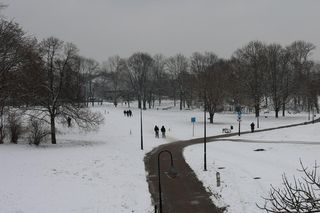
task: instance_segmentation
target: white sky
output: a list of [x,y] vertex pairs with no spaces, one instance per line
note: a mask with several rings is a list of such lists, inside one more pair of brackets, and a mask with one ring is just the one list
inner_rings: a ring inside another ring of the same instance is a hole
[[314,0],[1,0],[10,6],[2,12],[5,16],[18,22],[28,33],[36,36],[39,40],[53,35],[65,41],[75,43],[80,49],[82,55],[102,61],[118,53],[122,57],[127,57],[136,51],[145,51],[151,54],[160,53],[169,56],[179,53],[190,55],[195,51],[213,51],[221,57],[230,57],[233,51],[252,40],[260,40],[268,42],[276,42],[286,45],[295,40],[305,40],[313,43],[318,47],[313,56],[315,60],[320,60],[320,30],[319,26],[320,14],[320,0]]

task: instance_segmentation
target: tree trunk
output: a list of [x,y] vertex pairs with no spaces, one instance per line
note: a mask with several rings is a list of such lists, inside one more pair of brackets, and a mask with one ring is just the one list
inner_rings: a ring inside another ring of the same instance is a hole
[[282,107],[282,116],[285,117],[285,113],[286,105],[284,101],[283,100]]
[[138,96],[138,107],[140,110],[142,106],[141,101],[141,96]]
[[2,124],[0,124],[0,144],[3,144],[4,142],[5,135],[3,129],[4,129]]
[[56,136],[55,121],[55,117],[54,115],[50,115],[51,132],[51,140],[52,144],[56,144]]
[[213,112],[209,112],[209,117],[210,115],[209,119],[211,124],[213,124],[214,113]]
[[275,111],[275,117],[278,118],[279,112],[279,108],[276,108]]
[[4,142],[5,135],[4,128],[4,108],[5,107],[1,106],[0,113],[0,144],[3,144]]
[[265,97],[265,105],[267,109],[268,107],[268,97]]
[[151,109],[152,103],[152,91],[149,91],[148,100],[147,99],[149,109]]
[[256,104],[255,107],[255,113],[256,117],[259,117],[260,113],[260,108],[259,104]]
[[143,110],[146,110],[146,100],[144,98],[143,103]]
[[117,95],[116,93],[114,96],[114,105],[116,108],[118,104]]

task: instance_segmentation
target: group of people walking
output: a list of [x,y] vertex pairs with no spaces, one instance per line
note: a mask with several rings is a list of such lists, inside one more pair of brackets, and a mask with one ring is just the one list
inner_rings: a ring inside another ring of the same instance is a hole
[[[154,128],[155,133],[155,137],[158,138],[159,138],[159,128],[156,124]],[[160,130],[161,130],[162,136],[162,138],[165,138],[167,136],[165,134],[166,130],[164,126],[162,126]]]
[[132,114],[132,111],[130,110],[124,110],[124,116],[130,117],[134,116]]

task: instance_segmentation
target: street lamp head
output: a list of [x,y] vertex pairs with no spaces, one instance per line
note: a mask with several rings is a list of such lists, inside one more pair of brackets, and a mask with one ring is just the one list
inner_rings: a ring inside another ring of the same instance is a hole
[[178,173],[174,166],[171,166],[168,172],[166,173],[168,177],[172,178],[173,179],[177,177],[178,175]]

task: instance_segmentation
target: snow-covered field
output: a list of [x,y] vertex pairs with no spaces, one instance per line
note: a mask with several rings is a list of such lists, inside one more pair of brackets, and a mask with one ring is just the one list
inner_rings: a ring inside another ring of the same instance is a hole
[[[208,172],[203,172],[201,161],[196,161],[203,152],[203,148],[200,144],[186,148],[184,154],[188,162],[202,182],[212,191],[217,192],[221,196],[218,200],[213,196],[213,200],[223,206],[228,206],[228,212],[233,213],[254,213],[263,211],[257,208],[256,203],[263,207],[264,201],[261,196],[267,197],[271,185],[282,188],[282,174],[286,174],[288,178],[292,181],[293,176],[300,177],[304,175],[296,169],[301,169],[300,164],[300,158],[304,165],[311,169],[314,165],[315,161],[319,162],[320,142],[320,123],[315,124],[271,131],[245,135],[238,137],[231,137],[232,141],[228,139],[208,144],[207,150],[208,160]],[[222,183],[218,188],[216,184],[216,172],[220,173]],[[266,151],[253,151],[257,149],[263,149]]]
[[[115,108],[110,104],[96,106],[92,109],[100,111],[105,118],[105,122],[98,131],[86,133],[60,126],[61,133],[58,137],[58,145],[43,144],[38,147],[29,145],[25,142],[21,141],[18,145],[4,144],[0,146],[0,161],[2,165],[0,195],[0,212],[9,213],[49,213],[53,212],[66,213],[89,213],[152,212],[151,202],[146,179],[143,159],[146,152],[159,145],[165,143],[199,137],[203,137],[203,112],[196,110],[180,110],[172,108],[163,111],[161,107],[167,107],[173,104],[168,102],[157,109],[143,111],[143,122],[144,150],[140,150],[140,122],[139,109],[131,108],[134,116],[130,118],[124,116],[123,110],[127,109],[125,105]],[[312,146],[308,144],[295,145],[287,144],[266,144],[223,142],[208,145],[208,155],[209,169],[208,173],[203,173],[200,163],[202,158],[202,146],[194,146],[187,149],[186,154],[191,165],[208,186],[215,190],[214,186],[216,166],[226,166],[222,172],[223,187],[216,189],[222,193],[225,203],[229,204],[237,201],[236,206],[249,210],[251,206],[251,195],[257,200],[270,183],[278,183],[281,173],[285,171],[292,172],[299,166],[298,158],[300,157],[307,163],[314,161],[313,157],[318,150],[317,146]],[[207,136],[221,134],[221,128],[229,128],[232,124],[237,132],[237,123],[235,114],[229,113],[222,113],[215,116],[213,125],[207,125]],[[275,120],[271,115],[267,118],[262,117],[260,123],[261,128],[276,126],[306,121],[307,115],[297,114]],[[167,129],[167,139],[155,139],[153,131],[154,124],[160,126],[164,125]],[[249,130],[249,124],[256,119],[252,115],[243,115],[242,130]],[[269,133],[259,133],[259,139],[274,140],[280,138],[284,138],[283,133],[270,137]],[[190,121],[191,117],[196,117],[195,136],[192,136],[192,125]],[[311,141],[311,138],[297,137],[290,139],[288,135],[287,140]],[[268,149],[258,153],[252,151],[255,147]],[[251,140],[257,140],[254,135],[241,137],[247,137]],[[251,180],[255,176],[261,176],[262,180]],[[313,141],[317,141],[316,133],[309,132],[315,136]],[[246,187],[250,191],[242,191]],[[319,128],[318,124],[312,127]],[[305,133],[299,130],[294,132]],[[234,186],[238,191],[232,190]]]

